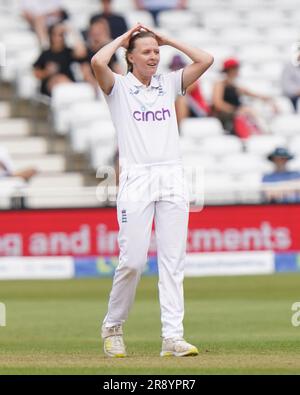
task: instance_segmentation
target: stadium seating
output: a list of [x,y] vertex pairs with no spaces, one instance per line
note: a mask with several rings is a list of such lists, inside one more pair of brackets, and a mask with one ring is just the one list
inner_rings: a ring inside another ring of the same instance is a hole
[[138,23],[138,22],[143,24],[146,26],[153,27],[153,25],[154,25],[152,16],[147,11],[139,10],[126,10],[126,12],[124,12],[124,16],[126,20],[128,27],[132,27]]
[[198,140],[210,136],[223,135],[223,128],[221,122],[216,118],[210,117],[212,118],[187,118],[182,121],[181,126],[181,133],[183,137],[192,139],[193,140]]
[[258,30],[250,26],[245,27],[241,28],[233,24],[234,25],[229,24],[226,28],[222,28],[222,30],[219,39],[221,42],[227,45],[233,45],[239,47],[247,45],[251,45],[263,42],[263,38],[261,34],[260,34]]
[[83,126],[93,122],[98,121],[110,119],[110,113],[107,105],[104,100],[93,100],[91,101],[81,102],[72,104],[69,109],[70,113],[70,121],[71,127],[83,127]]
[[90,84],[86,83],[69,83],[65,84],[60,84],[54,87],[52,94],[51,102],[51,106],[53,117],[54,130],[58,134],[63,135],[67,133],[70,120],[72,116],[70,113],[70,109],[71,105],[77,102],[82,103],[93,100],[95,97],[95,92],[93,88]]
[[112,164],[114,155],[116,151],[116,136],[115,131],[113,125],[111,121],[102,121],[101,123],[97,123],[93,124],[89,131],[88,138],[88,149],[90,153],[90,163],[92,168],[96,169],[100,166],[104,166],[107,164]]
[[214,136],[205,138],[202,142],[200,149],[204,153],[215,155],[223,155],[224,153],[229,154],[237,153],[242,151],[242,144],[239,138],[235,136],[225,135],[218,136]]
[[290,139],[290,140],[288,145],[290,150],[296,157],[300,157],[300,136],[298,135],[295,136]]
[[94,170],[98,170],[100,168],[98,167],[113,165],[113,158],[116,151],[116,143],[114,146],[113,141],[112,143],[106,144],[91,145],[90,148],[90,162],[91,166]]
[[158,19],[159,26],[163,27],[171,32],[177,32],[179,27],[183,30],[188,27],[197,26],[198,22],[195,13],[190,11],[174,10],[169,11],[163,11],[159,14]]
[[41,155],[47,153],[47,142],[45,138],[39,137],[15,137],[13,138],[6,138],[1,139],[1,146],[8,150],[10,154],[15,156],[25,154],[29,156],[36,155]]
[[272,122],[270,128],[271,126],[272,133],[277,134],[275,135],[280,135],[289,137],[300,133],[300,115],[292,114],[283,114],[275,117]]
[[272,61],[268,62],[263,62],[260,67],[259,69],[259,73],[267,80],[274,82],[278,82],[279,83],[281,77],[282,69],[282,64],[281,64],[277,62]]
[[90,16],[94,14],[99,12],[100,8],[99,2],[96,0],[89,0],[84,3],[79,0],[62,0],[63,7],[67,12],[71,21],[77,28],[81,28],[85,29],[89,21]]
[[270,10],[272,10],[272,2],[271,2],[267,0],[254,0],[250,1],[244,0],[231,0],[229,1],[230,7],[231,7],[237,10],[244,11],[242,12],[247,13],[253,10],[257,10],[261,8],[270,7]]
[[101,120],[90,123],[84,126],[75,126],[71,128],[70,140],[73,151],[77,153],[83,153],[87,151],[90,145],[97,144],[97,142],[102,143],[107,143],[107,139],[109,143],[114,139],[115,133],[114,128],[109,118],[106,120]]
[[30,180],[28,184],[31,188],[46,188],[50,186],[55,186],[59,188],[64,187],[71,188],[78,187],[82,187],[84,184],[84,182],[82,174],[73,172],[74,173],[51,173],[47,174],[37,175]]
[[123,14],[131,10],[132,11],[136,10],[135,9],[134,4],[132,0],[118,0],[114,2],[114,10],[119,13]]
[[26,99],[30,100],[34,98],[35,97],[37,97],[40,84],[39,82],[34,76],[32,72],[32,68],[28,66],[28,69],[18,67],[16,70],[15,76],[16,94],[18,99]]
[[259,136],[252,136],[248,139],[245,142],[245,146],[248,153],[261,156],[261,157],[265,157],[278,146],[284,146],[286,141],[284,137],[279,135],[275,136],[276,135],[263,135]]
[[228,174],[211,174],[204,177],[204,202],[212,204],[228,204],[232,203],[237,200],[236,197],[236,183],[232,177]]
[[216,160],[214,156],[205,154],[201,154],[194,152],[190,152],[187,154],[184,150],[182,153],[183,158],[183,162],[186,167],[189,168],[195,167],[196,168],[202,168],[204,173],[205,172],[215,172],[219,170],[218,162]]
[[6,49],[6,60],[5,67],[2,68],[1,73],[1,80],[8,82],[13,82],[15,77],[18,65],[22,65],[23,68],[29,61],[31,66],[37,56],[39,52],[38,41],[36,36],[33,32],[27,31],[12,31],[2,35],[1,40],[3,44]]
[[7,12],[8,10],[6,9],[6,12],[2,10],[0,14],[0,37],[2,42],[3,36],[3,35],[12,32],[28,31],[29,28],[27,23],[18,15],[10,14],[12,13]]
[[[30,124],[27,119],[17,118],[14,119],[5,117],[2,119],[0,119],[0,136],[3,137],[14,137],[29,136],[30,130]],[[6,116],[10,114],[10,107],[8,107]]]
[[105,195],[102,200],[97,196],[97,191],[95,187],[90,188],[74,187],[59,188],[59,189],[52,187],[48,188],[28,188],[26,192],[27,192],[26,203],[26,207],[31,208],[39,208],[50,207],[54,208],[87,207],[100,207],[106,204]]
[[265,8],[259,7],[258,9],[254,9],[248,12],[246,16],[246,20],[248,25],[253,26],[259,28],[273,27],[280,26],[288,26],[289,22],[289,18],[287,16],[282,10],[278,9],[274,9],[270,10],[270,8]]
[[[9,118],[11,114],[9,103],[5,102],[0,102],[0,121],[1,123],[1,119],[5,118]],[[1,125],[0,127],[0,134],[1,132]]]
[[243,16],[237,11],[233,9],[217,9],[213,10],[204,11],[202,18],[204,26],[212,28],[218,30],[223,30],[227,27],[238,26],[243,26],[244,22]]
[[23,155],[17,154],[19,155],[12,155],[14,166],[16,170],[20,170],[24,168],[32,167],[36,169],[40,173],[55,173],[64,172],[66,169],[66,160],[63,155],[57,154],[38,155],[34,156],[28,155]]
[[[238,54],[233,44],[226,44],[226,45],[221,42],[218,41],[217,43],[204,45],[202,48],[203,49],[209,53],[214,54],[214,63],[212,67],[212,68],[218,72],[220,72],[222,68],[222,66],[224,59],[231,57],[235,57],[239,55]],[[205,81],[205,78],[203,78],[203,81]]]
[[[299,171],[300,167],[300,161],[299,157],[298,157],[294,159],[289,162],[288,162],[287,166],[289,170],[298,171]],[[297,150],[299,156],[299,149],[298,151]]]
[[267,160],[262,158],[257,155],[249,153],[234,153],[230,155],[227,155],[221,159],[219,164],[221,171],[233,175],[241,175],[251,173],[256,173],[261,175],[267,171],[271,171],[272,166]]
[[269,29],[265,29],[265,40],[273,45],[274,44],[278,45],[279,46],[290,46],[291,43],[295,41],[299,38],[299,28],[298,30],[296,26],[285,26],[277,25],[267,28]]
[[279,61],[283,60],[282,52],[275,46],[273,46],[269,44],[254,44],[246,46],[241,47],[239,53],[239,59],[243,62],[247,63],[248,62],[256,64],[260,64],[264,62],[275,61]]
[[178,37],[180,40],[196,47],[203,47],[203,45],[213,45],[215,42],[214,32],[210,29],[208,29],[201,27],[197,27],[193,26],[195,27],[188,27],[178,32]]

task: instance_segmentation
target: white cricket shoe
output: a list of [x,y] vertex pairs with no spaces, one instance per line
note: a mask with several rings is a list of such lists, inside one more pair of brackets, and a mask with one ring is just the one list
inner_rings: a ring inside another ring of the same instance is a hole
[[174,356],[178,357],[191,356],[195,356],[199,354],[199,353],[198,349],[194,346],[188,343],[182,338],[165,338],[167,339],[163,339],[162,346],[162,350],[160,354],[161,357],[167,357]]
[[123,339],[123,334],[122,327],[121,325],[117,325],[109,328],[106,328],[104,325],[102,328],[102,337],[104,341],[104,352],[107,356],[117,358],[121,358],[126,357],[126,351]]

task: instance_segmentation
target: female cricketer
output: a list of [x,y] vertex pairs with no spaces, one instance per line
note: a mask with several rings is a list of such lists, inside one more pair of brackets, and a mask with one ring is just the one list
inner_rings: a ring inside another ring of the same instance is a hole
[[[112,357],[126,357],[126,350],[123,339],[122,325],[127,318],[135,297],[136,288],[146,263],[152,228],[152,224],[154,219],[158,261],[159,283],[158,282],[162,329],[162,345],[161,356],[193,356],[198,354],[197,348],[184,340],[183,335],[184,302],[183,293],[183,284],[189,209],[189,198],[179,151],[179,136],[174,103],[177,95],[184,95],[186,88],[198,79],[213,63],[213,58],[210,54],[159,34],[140,24],[137,25],[99,50],[92,59],[92,67],[109,107],[118,138],[120,173],[120,181],[117,202],[117,211],[119,227],[119,264],[116,270],[110,295],[107,313],[102,326],[102,335],[105,355]],[[156,74],[160,59],[160,48],[163,44],[171,46],[187,55],[193,62],[179,71]],[[121,47],[125,47],[128,73],[124,76],[113,73],[108,65],[112,56]]]

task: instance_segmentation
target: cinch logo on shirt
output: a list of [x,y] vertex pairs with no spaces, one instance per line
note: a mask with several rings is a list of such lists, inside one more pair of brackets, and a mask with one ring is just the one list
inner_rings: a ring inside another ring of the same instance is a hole
[[171,117],[171,114],[169,109],[161,108],[163,109],[154,112],[152,111],[134,111],[133,116],[136,121],[148,122],[153,121],[162,121],[167,119]]

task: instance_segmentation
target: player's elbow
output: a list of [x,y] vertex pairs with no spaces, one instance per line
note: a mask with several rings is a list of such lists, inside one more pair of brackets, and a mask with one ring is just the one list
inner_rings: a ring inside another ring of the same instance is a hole
[[91,65],[93,69],[94,70],[101,69],[106,66],[106,64],[102,59],[95,55],[94,55],[91,60]]
[[91,65],[93,69],[97,68],[99,63],[99,62],[96,56],[94,55],[91,60]]
[[196,62],[195,62],[198,66],[199,70],[201,73],[201,74],[207,70],[214,62],[214,57],[211,55],[210,54],[206,54],[203,58],[203,56]]

